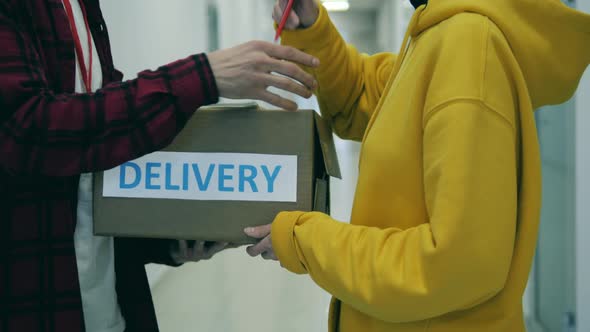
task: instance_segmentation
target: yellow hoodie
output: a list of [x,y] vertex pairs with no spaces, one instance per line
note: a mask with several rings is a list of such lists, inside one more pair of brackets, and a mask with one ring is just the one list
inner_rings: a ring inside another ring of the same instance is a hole
[[335,132],[342,137],[363,141],[355,200],[350,225],[338,222],[326,215],[317,213],[285,212],[278,215],[272,226],[273,246],[283,266],[294,273],[308,273],[316,283],[334,296],[329,330],[342,332],[477,331],[517,332],[525,330],[521,302],[535,250],[541,200],[540,159],[533,110],[539,106],[564,102],[572,96],[583,72],[590,62],[590,16],[568,8],[557,0],[430,0],[428,6],[419,8],[412,19],[400,56],[389,54],[363,55],[344,43],[322,7],[318,21],[309,29],[284,32],[283,42],[319,57],[323,65],[313,73],[320,84],[317,92],[323,116],[332,122]]

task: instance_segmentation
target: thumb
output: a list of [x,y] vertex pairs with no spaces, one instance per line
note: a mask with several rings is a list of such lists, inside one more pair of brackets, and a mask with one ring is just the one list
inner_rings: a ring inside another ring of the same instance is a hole
[[[287,1],[282,1],[275,4],[273,11],[273,18],[276,24],[280,24],[282,20],[284,11],[287,3]],[[285,28],[291,30],[297,29],[299,27],[301,22],[299,17],[295,11],[291,10],[290,14],[285,24]]]
[[301,24],[299,16],[294,12],[296,11],[291,11],[288,19],[287,20],[285,27],[290,30],[294,30],[298,28]]
[[270,234],[271,230],[271,224],[268,225],[267,225],[256,227],[251,227],[247,228],[244,230],[245,234],[251,237],[256,239],[260,239],[264,238]]

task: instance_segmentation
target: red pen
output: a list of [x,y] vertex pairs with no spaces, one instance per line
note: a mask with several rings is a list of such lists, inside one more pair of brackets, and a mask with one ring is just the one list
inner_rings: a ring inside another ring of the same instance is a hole
[[294,2],[294,0],[289,0],[282,17],[281,20],[280,24],[278,26],[275,37],[275,42],[277,42],[280,37],[283,30],[286,24],[288,18],[291,12]]

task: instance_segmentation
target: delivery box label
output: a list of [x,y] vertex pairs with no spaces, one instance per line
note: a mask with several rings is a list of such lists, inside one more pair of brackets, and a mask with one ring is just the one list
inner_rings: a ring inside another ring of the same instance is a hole
[[297,155],[280,155],[229,153],[156,152],[104,172],[103,181],[103,197],[144,198],[218,201],[248,201],[297,202]]

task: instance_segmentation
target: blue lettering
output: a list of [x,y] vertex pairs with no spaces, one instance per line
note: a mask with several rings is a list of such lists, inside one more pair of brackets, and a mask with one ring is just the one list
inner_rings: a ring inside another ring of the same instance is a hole
[[152,179],[158,179],[160,176],[160,174],[152,172],[154,168],[159,168],[161,167],[161,163],[153,163],[149,162],[147,163],[146,164],[146,189],[151,190],[160,190],[162,186],[152,184]]
[[[254,166],[248,165],[240,165],[239,168],[239,192],[244,192],[245,190],[245,183],[247,182],[249,183],[251,188],[254,193],[258,192],[258,189],[254,179],[257,175],[257,170]],[[246,175],[246,171],[249,171],[249,175]]]
[[172,164],[170,163],[166,163],[165,168],[166,176],[165,182],[165,186],[166,190],[172,190],[176,191],[180,190],[180,186],[178,185],[174,185],[170,182],[172,182]]
[[208,170],[205,180],[206,181],[203,181],[198,165],[199,164],[192,164],[193,172],[196,178],[199,190],[201,191],[205,191],[208,189],[210,181],[212,177],[215,166],[214,164],[210,164]]
[[268,184],[268,193],[273,193],[274,191],[274,182],[279,173],[282,168],[282,166],[276,166],[274,170],[272,176],[269,172],[269,171],[267,167],[263,165],[261,168],[267,180]]
[[184,163],[183,166],[183,185],[182,189],[185,191],[188,191],[188,181],[189,165],[186,163]]
[[[128,162],[120,166],[120,189],[132,189],[138,186],[141,180],[141,170],[139,166],[135,163],[133,162]],[[126,170],[127,168],[131,168],[134,170],[135,174],[135,179],[130,183],[129,184],[125,182],[126,178]]]
[[219,166],[219,179],[218,177],[219,183],[219,188],[218,188],[220,192],[233,192],[234,188],[225,186],[225,181],[228,180],[232,180],[234,176],[230,175],[226,175],[225,172],[227,170],[231,170],[235,168],[235,165],[221,164]]

